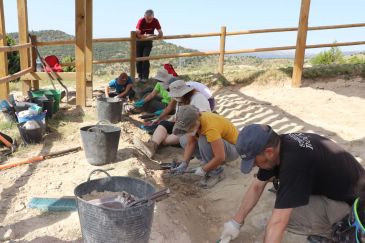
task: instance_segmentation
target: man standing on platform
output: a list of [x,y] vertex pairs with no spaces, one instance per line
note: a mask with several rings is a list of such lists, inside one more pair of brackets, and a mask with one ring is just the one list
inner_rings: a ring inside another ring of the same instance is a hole
[[[158,33],[158,37],[162,37],[163,33],[159,22],[155,17],[154,19],[154,14],[153,10],[149,9],[145,11],[144,18],[139,19],[136,28],[137,41],[136,46],[136,54],[137,58],[140,57],[148,57],[150,54],[153,45],[152,40],[146,40],[142,41],[142,39],[146,39],[154,37],[154,30],[157,29]],[[141,81],[145,81],[148,79],[149,75],[150,62],[148,60],[144,61],[137,61],[137,69],[138,77]]]

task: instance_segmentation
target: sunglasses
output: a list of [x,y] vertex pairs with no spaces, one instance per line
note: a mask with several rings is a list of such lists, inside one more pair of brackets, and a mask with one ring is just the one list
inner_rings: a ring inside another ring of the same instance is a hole
[[360,210],[365,210],[363,209],[359,209],[359,198],[357,198],[354,203],[352,207],[351,211],[348,218],[348,222],[349,226],[354,227],[355,227],[356,231],[356,243],[360,243],[365,242],[365,228],[363,224],[361,223],[360,218],[358,212]]

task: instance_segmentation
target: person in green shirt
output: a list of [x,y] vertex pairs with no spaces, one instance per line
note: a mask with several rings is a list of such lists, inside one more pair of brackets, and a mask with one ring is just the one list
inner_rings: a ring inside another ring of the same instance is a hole
[[134,106],[140,110],[146,112],[150,113],[154,113],[159,116],[162,112],[170,102],[171,98],[169,95],[168,88],[171,83],[177,80],[164,69],[160,69],[154,78],[158,81],[155,86],[152,92],[143,98],[135,102]]

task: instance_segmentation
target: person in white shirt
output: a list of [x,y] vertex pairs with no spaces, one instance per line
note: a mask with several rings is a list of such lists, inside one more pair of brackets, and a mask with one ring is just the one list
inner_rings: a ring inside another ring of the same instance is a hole
[[215,109],[215,100],[213,96],[213,94],[209,88],[205,85],[201,83],[194,81],[189,81],[185,83],[190,87],[194,87],[193,88],[198,91],[202,94],[207,98],[210,105],[211,111],[214,111]]
[[176,113],[178,111],[180,106],[187,105],[192,105],[196,107],[201,112],[207,111],[211,112],[210,104],[207,98],[201,93],[196,90],[192,87],[187,85],[183,80],[177,80],[169,86],[169,93],[172,100],[169,104],[164,110],[156,122],[159,123],[151,138],[148,142],[144,142],[135,136],[134,141],[134,146],[145,154],[150,158],[152,158],[156,152],[160,144],[166,145],[170,145],[179,144],[179,137],[171,133],[173,129],[175,122],[175,116],[172,121],[165,120],[173,109],[176,109]]

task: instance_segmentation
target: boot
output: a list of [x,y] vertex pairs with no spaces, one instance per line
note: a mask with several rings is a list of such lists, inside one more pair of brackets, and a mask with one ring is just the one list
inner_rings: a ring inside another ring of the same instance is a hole
[[149,158],[151,159],[153,157],[157,150],[158,146],[158,144],[151,140],[147,141],[149,142],[144,142],[138,138],[136,137],[134,137],[133,141],[136,148],[142,152]]
[[225,178],[224,172],[224,168],[222,167],[220,167],[216,169],[207,173],[207,175],[202,178],[197,184],[200,187],[206,189],[212,188],[214,186],[219,182]]

